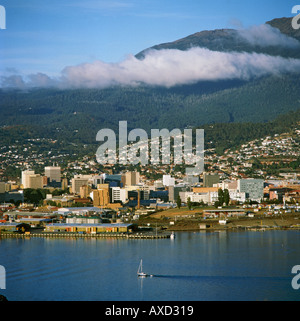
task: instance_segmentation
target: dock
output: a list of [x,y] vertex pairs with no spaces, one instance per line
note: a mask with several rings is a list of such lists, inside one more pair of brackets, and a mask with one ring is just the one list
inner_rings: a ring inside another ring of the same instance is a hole
[[45,232],[39,233],[29,233],[31,234],[23,233],[0,233],[0,238],[32,238],[30,237],[39,238],[87,238],[85,239],[92,238],[113,238],[136,239],[165,239],[170,238],[170,234],[165,233],[161,234],[157,234],[135,233],[130,234],[124,233],[95,233],[97,234],[89,233],[84,234],[78,233],[65,233]]

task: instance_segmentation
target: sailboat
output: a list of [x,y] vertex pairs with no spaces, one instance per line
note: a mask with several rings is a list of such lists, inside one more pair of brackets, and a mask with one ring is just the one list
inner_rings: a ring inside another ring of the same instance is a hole
[[150,275],[144,272],[143,273],[142,263],[142,259],[141,259],[138,269],[137,273],[138,277],[151,277],[154,275]]

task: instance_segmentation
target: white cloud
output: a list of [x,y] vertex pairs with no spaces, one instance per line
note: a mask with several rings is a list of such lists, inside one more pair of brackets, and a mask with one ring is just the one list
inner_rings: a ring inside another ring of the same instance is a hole
[[[144,59],[140,60],[131,55],[119,63],[106,63],[99,60],[92,63],[86,63],[75,66],[69,66],[63,69],[60,76],[56,79],[50,77],[44,74],[29,75],[23,82],[29,87],[39,87],[56,86],[62,88],[102,88],[114,85],[124,85],[135,86],[140,84],[164,86],[169,87],[177,85],[193,83],[200,81],[234,79],[242,79],[246,80],[254,77],[291,72],[300,72],[300,60],[296,59],[291,59],[254,53],[220,52],[212,51],[202,48],[193,48],[187,51],[173,50],[152,50],[147,52]],[[2,77],[2,86],[12,86],[14,79],[18,80],[19,85],[22,83],[20,78],[15,78]]]
[[280,46],[290,48],[300,48],[300,42],[295,39],[287,36],[279,31],[281,30],[274,28],[267,24],[257,26],[253,26],[248,29],[243,29],[237,30],[239,36],[243,38],[247,41],[252,44],[264,47],[269,46]]
[[236,78],[243,79],[248,79],[252,77],[257,77],[269,74],[276,74],[286,72],[300,71],[300,60],[269,56],[268,55],[252,53],[228,53],[212,51],[201,48],[193,48],[187,51],[173,50],[153,50],[148,52],[143,60],[139,60],[132,56],[127,57],[127,59],[117,64],[110,64],[99,61],[87,64],[82,64],[78,66],[66,67],[62,72],[63,75],[62,82],[65,86],[72,87],[104,87],[112,85],[135,85],[142,84],[166,86],[168,87],[181,84],[192,83],[203,80],[209,80],[232,79]]

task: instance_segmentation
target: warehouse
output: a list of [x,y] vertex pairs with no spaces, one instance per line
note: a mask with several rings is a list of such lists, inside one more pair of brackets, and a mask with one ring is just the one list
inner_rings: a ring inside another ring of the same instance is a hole
[[37,218],[29,218],[25,217],[27,218],[20,218],[17,222],[29,224],[32,227],[41,227],[45,226],[45,224],[50,222],[52,221],[51,219]]
[[17,229],[16,228],[19,223],[0,223],[0,233],[3,232],[15,232]]
[[66,223],[69,224],[97,224],[102,223],[102,219],[100,217],[94,216],[87,217],[85,216],[71,216],[66,218]]
[[133,228],[133,224],[116,223],[108,224],[110,223],[104,224],[76,224],[58,223],[54,223],[52,224],[48,224],[45,228],[45,232],[72,232],[92,234],[101,233],[125,233],[132,232]]

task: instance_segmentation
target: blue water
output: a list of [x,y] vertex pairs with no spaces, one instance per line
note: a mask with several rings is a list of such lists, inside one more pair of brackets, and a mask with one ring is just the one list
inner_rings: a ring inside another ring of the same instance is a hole
[[[133,240],[109,238],[105,239],[62,239],[42,238],[20,239],[0,239],[0,265],[4,266],[6,271],[6,289],[0,289],[0,294],[4,295],[10,300],[60,300],[139,301],[160,301],[241,300],[300,300],[300,290],[294,290],[290,284],[294,276],[291,272],[292,266],[300,264],[300,231],[266,231],[263,232],[177,232],[175,240],[166,239],[154,240]],[[153,278],[138,279],[136,273],[141,257],[145,272],[155,274]]]

